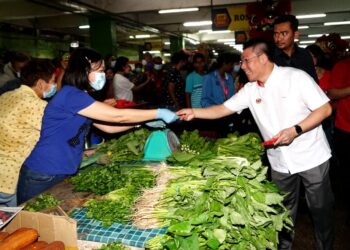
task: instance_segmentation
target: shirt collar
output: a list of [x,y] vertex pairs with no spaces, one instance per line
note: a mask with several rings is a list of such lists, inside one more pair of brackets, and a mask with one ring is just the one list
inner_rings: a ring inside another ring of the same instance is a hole
[[26,85],[21,85],[19,89],[23,90],[25,92],[30,93],[34,96],[38,98],[39,98],[39,97],[32,88]]

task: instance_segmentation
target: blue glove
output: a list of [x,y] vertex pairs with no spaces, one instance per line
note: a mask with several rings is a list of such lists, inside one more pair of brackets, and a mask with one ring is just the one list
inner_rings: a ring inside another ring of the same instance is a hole
[[145,123],[146,126],[153,128],[165,128],[166,126],[166,124],[161,120],[156,120],[154,121],[153,121]]
[[171,123],[179,119],[179,117],[173,112],[167,109],[157,109],[156,119],[161,119],[167,123]]

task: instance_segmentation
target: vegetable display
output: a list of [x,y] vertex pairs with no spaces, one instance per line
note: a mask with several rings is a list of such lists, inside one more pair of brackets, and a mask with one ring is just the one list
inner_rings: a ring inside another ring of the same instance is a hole
[[27,202],[24,208],[24,210],[26,210],[32,212],[36,212],[51,208],[56,207],[60,202],[51,194],[41,194],[36,197],[35,201],[31,202]]
[[142,128],[126,134],[121,136],[117,139],[113,139],[108,142],[101,145],[97,148],[97,151],[106,154],[110,160],[110,162],[122,162],[138,160],[142,160],[144,155],[143,151],[145,143],[147,139],[150,134],[149,130]]
[[114,242],[112,243],[104,244],[102,247],[97,249],[98,250],[127,250],[128,248],[122,245],[122,244],[118,242]]

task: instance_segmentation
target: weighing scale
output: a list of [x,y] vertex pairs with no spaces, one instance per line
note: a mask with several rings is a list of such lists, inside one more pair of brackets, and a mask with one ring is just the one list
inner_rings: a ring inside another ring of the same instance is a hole
[[178,138],[174,132],[168,129],[163,129],[161,130],[157,130],[152,132],[147,139],[145,144],[144,151],[144,159],[142,160],[149,161],[162,161],[167,160],[165,159],[173,153],[171,152],[178,150],[180,143]]

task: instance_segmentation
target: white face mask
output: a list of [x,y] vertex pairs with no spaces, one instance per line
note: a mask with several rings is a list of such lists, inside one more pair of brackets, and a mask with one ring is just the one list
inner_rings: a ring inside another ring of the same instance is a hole
[[162,64],[154,64],[154,69],[157,70],[161,70],[162,68]]
[[234,72],[237,73],[238,73],[241,67],[239,66],[241,65],[234,65]]
[[93,72],[95,75],[95,80],[92,82],[90,82],[91,87],[95,90],[97,91],[101,90],[104,86],[106,82],[106,77],[104,72]]
[[114,68],[116,64],[116,60],[112,60],[111,63],[111,67]]
[[21,74],[20,72],[16,72],[17,79],[18,78],[20,78]]
[[142,65],[144,66],[147,65],[147,62],[144,58],[142,61]]

